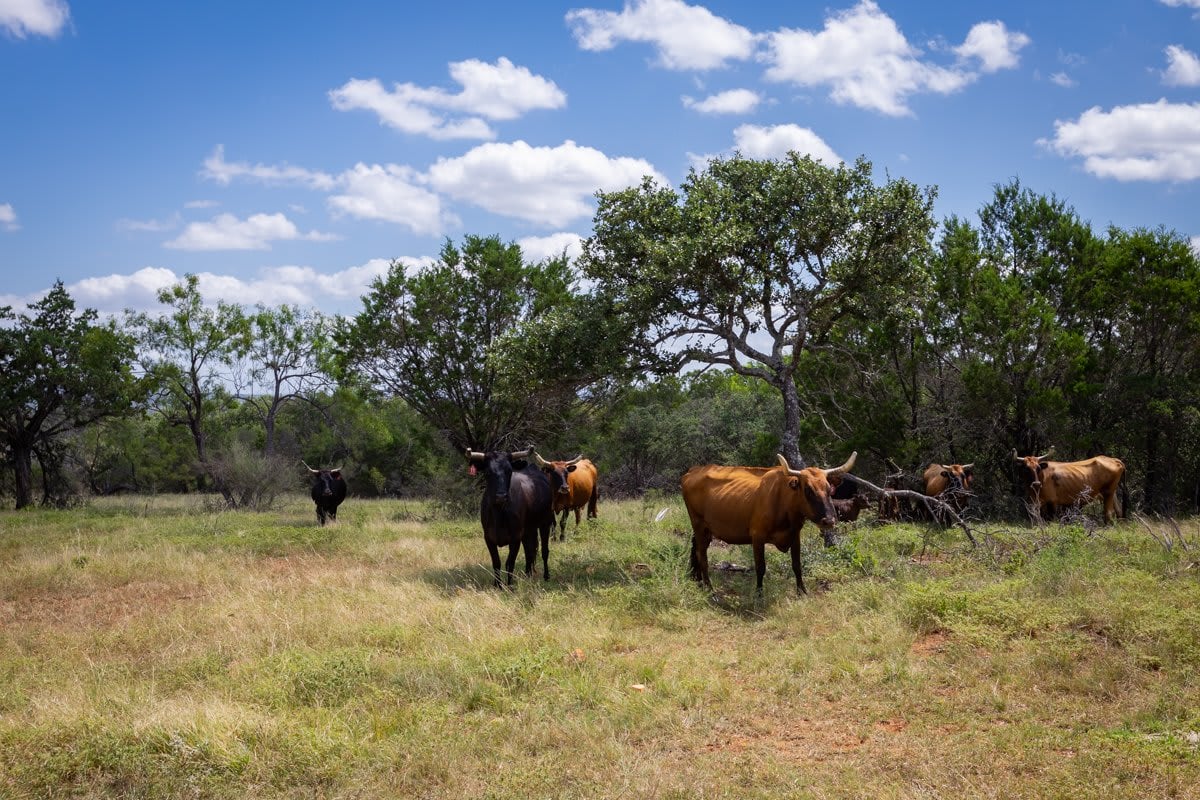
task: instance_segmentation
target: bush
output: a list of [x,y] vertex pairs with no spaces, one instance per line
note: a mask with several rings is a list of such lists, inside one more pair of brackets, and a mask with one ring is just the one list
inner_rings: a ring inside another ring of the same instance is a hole
[[296,491],[296,474],[291,462],[279,456],[266,456],[241,442],[236,441],[211,461],[211,469],[213,477],[223,482],[234,496],[237,508],[253,510],[269,510],[281,494]]

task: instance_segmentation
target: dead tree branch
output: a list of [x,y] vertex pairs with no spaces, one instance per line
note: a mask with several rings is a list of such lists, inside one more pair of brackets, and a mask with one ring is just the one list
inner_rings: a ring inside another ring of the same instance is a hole
[[859,485],[879,495],[887,497],[899,497],[908,498],[923,503],[932,517],[936,518],[934,511],[935,506],[952,518],[956,525],[962,529],[973,547],[977,545],[976,539],[973,535],[972,530],[956,511],[953,507],[937,497],[933,497],[907,489],[884,489],[856,475],[845,475],[842,480],[852,480]]

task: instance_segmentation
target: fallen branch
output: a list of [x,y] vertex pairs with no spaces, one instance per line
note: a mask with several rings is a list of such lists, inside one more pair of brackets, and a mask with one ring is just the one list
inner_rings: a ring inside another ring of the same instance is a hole
[[888,489],[882,488],[858,476],[851,474],[844,475],[842,480],[851,480],[861,486],[879,495],[890,497],[903,497],[912,499],[923,503],[933,518],[935,505],[952,518],[955,524],[962,529],[973,547],[977,545],[971,529],[967,524],[951,506],[937,497],[932,497],[915,491],[904,489]]

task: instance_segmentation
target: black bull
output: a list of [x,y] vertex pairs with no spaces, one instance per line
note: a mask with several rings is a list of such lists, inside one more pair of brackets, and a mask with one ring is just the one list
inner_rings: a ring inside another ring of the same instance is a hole
[[524,546],[526,558],[525,575],[531,575],[538,550],[539,535],[541,542],[544,581],[549,579],[548,558],[550,532],[554,524],[550,481],[543,471],[525,460],[531,451],[481,453],[467,449],[466,457],[482,474],[485,481],[485,490],[481,499],[480,518],[485,540],[492,562],[495,585],[501,586],[499,546],[509,546],[505,569],[507,583],[511,585],[518,552]]
[[316,512],[319,523],[324,526],[327,518],[336,522],[338,506],[344,501],[347,491],[347,485],[341,474],[341,468],[315,470],[304,463],[315,479],[311,491],[311,496],[316,506]]

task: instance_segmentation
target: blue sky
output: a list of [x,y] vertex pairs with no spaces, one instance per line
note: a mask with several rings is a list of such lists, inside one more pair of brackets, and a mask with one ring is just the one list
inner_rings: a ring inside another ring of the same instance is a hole
[[594,191],[632,185],[649,173],[674,187],[708,156],[733,152],[772,158],[794,148],[831,162],[865,156],[885,174],[939,187],[936,215],[971,217],[1009,179],[1066,201],[1097,229],[1165,226],[1200,241],[1200,0],[901,2],[780,2],[652,0],[502,3],[304,2],[0,0],[0,304],[24,305],[61,278],[79,303],[108,312],[153,308],[155,291],[196,272],[207,300],[295,304],[354,314],[370,281],[395,258],[417,266],[469,232],[519,241],[533,259],[576,249],[590,230]]

